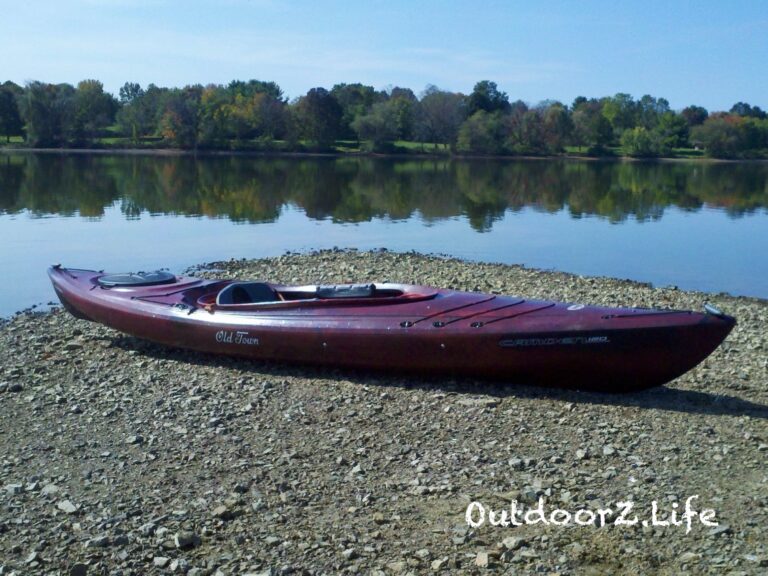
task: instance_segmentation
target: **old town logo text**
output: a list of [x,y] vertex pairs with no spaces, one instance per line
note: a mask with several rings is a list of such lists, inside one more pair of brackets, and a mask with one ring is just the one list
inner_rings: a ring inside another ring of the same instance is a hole
[[260,342],[258,338],[250,335],[247,331],[236,331],[222,330],[217,332],[215,336],[216,342],[223,343],[230,343],[243,345],[258,346]]

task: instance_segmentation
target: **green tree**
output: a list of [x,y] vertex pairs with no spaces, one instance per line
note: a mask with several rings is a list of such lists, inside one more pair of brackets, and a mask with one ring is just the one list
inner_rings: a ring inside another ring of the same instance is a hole
[[636,104],[636,124],[645,127],[648,131],[656,127],[661,116],[670,112],[669,102],[663,98],[656,98],[649,95],[644,95]]
[[161,132],[160,124],[163,113],[165,100],[169,91],[167,88],[159,88],[151,83],[145,91],[137,84],[126,83],[120,91],[122,105],[116,115],[117,124],[122,134],[131,138],[135,144],[143,137]]
[[627,128],[631,128],[635,126],[638,106],[633,99],[631,95],[624,93],[617,93],[615,96],[602,99],[602,114],[609,122],[613,131],[613,135],[616,141]]
[[111,94],[104,92],[102,83],[96,80],[84,80],[79,83],[74,97],[73,110],[74,115],[69,123],[69,139],[74,142],[87,144],[93,141],[100,131],[114,122],[118,107],[118,103]]
[[307,94],[299,99],[295,106],[295,118],[300,135],[311,141],[319,148],[328,148],[332,146],[340,133],[343,112],[341,107],[332,94],[325,89],[319,87],[309,90]]
[[200,98],[198,136],[200,145],[205,146],[224,146],[230,136],[229,130],[230,122],[228,106],[231,96],[227,89],[219,85],[208,85],[203,90]]
[[141,97],[144,93],[144,92],[139,83],[126,82],[119,90],[119,100],[122,105],[128,104]]
[[54,85],[35,81],[27,83],[23,96],[19,101],[22,117],[25,123],[26,142],[34,147],[47,147],[62,146],[66,144],[69,131],[69,125],[74,115],[74,106],[75,88],[68,84]]
[[249,97],[258,94],[265,94],[276,100],[283,100],[283,93],[279,85],[272,81],[266,82],[252,79],[246,82],[235,80],[231,81],[227,89],[232,96],[239,95],[245,97]]
[[394,99],[389,101],[375,103],[367,114],[357,116],[352,123],[352,127],[355,131],[359,140],[369,140],[372,144],[373,150],[380,151],[385,150],[389,144],[397,138],[398,134],[398,114],[397,103]]
[[188,86],[182,89],[175,89],[168,92],[160,123],[160,131],[164,139],[175,146],[187,149],[196,149],[199,142],[199,136],[200,104],[203,90],[202,86]]
[[724,114],[710,115],[704,123],[692,129],[691,139],[701,143],[705,148],[708,155],[717,158],[731,158],[738,157],[744,147],[739,129],[741,119],[736,116],[731,116]]
[[333,86],[330,93],[341,108],[342,114],[340,124],[338,137],[342,139],[354,139],[356,136],[356,132],[352,125],[356,118],[367,113],[375,102],[386,99],[386,94],[377,93],[373,87],[358,83],[352,84],[341,83]]
[[468,118],[460,127],[457,140],[457,151],[465,153],[493,155],[503,153],[503,124],[500,112],[490,113],[480,109]]
[[546,150],[550,153],[555,153],[562,152],[566,144],[571,140],[574,128],[573,122],[570,114],[567,108],[561,102],[545,102],[540,105],[538,109],[539,113],[542,117],[543,125],[543,134]]
[[403,140],[411,140],[414,136],[415,117],[418,104],[418,100],[411,89],[395,87],[389,91],[389,101],[395,109],[397,138]]
[[417,111],[416,132],[418,141],[425,142],[441,143],[451,147],[455,146],[459,129],[466,116],[466,110],[465,97],[460,94],[443,91],[434,86],[428,86],[422,95]]
[[692,105],[685,108],[681,111],[681,115],[686,121],[690,127],[696,126],[704,123],[709,114],[707,110],[700,106]]
[[468,97],[467,106],[467,114],[470,116],[481,110],[491,113],[496,111],[505,112],[509,111],[510,105],[507,94],[499,90],[496,83],[488,80],[484,80],[475,84],[473,91]]
[[613,133],[611,124],[603,113],[602,109],[603,104],[594,98],[586,101],[581,102],[572,114],[572,119],[574,126],[574,142],[579,146],[588,146],[591,152],[597,153],[602,152],[611,141]]
[[751,106],[750,104],[743,102],[738,102],[733,105],[729,112],[731,114],[746,117],[750,117],[760,119],[765,119],[768,115],[758,106]]
[[5,135],[8,142],[12,136],[21,136],[23,133],[23,123],[19,109],[17,98],[23,96],[23,89],[11,82],[5,82],[0,88],[0,134]]
[[655,130],[648,130],[642,126],[628,129],[622,134],[621,143],[625,153],[630,156],[637,157],[658,157],[669,153],[669,149],[665,144],[661,135]]
[[664,113],[659,117],[657,125],[654,129],[660,136],[666,148],[674,148],[683,147],[688,145],[689,128],[688,123],[683,116],[670,111]]

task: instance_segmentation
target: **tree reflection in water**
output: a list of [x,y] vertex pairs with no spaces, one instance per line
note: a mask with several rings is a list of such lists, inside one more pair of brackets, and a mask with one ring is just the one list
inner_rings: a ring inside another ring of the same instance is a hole
[[278,221],[283,206],[297,206],[310,218],[350,224],[377,219],[407,220],[417,215],[426,224],[463,215],[477,232],[489,231],[506,212],[530,208],[545,212],[567,211],[574,219],[592,215],[617,223],[630,219],[645,221],[662,218],[668,206],[696,212],[704,206],[720,208],[735,218],[768,207],[768,165],[759,163],[641,162],[406,159],[253,157],[45,154],[10,154],[0,156],[0,214],[28,213],[38,216],[55,215],[99,218],[116,202],[126,218],[141,218],[145,213],[226,218],[238,222],[260,223]]

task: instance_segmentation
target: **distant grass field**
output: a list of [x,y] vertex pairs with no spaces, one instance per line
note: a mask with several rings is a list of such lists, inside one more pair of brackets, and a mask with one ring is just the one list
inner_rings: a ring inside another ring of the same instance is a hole
[[[374,151],[372,143],[365,141],[339,140],[329,149],[319,150],[309,141],[300,141],[293,144],[283,140],[259,139],[233,140],[221,143],[217,146],[200,146],[200,149],[223,150],[250,152],[333,152],[341,154],[359,154]],[[162,149],[175,148],[161,137],[143,137],[136,141],[120,134],[116,125],[106,129],[101,137],[94,139],[92,147],[102,149]],[[386,155],[425,154],[449,157],[452,153],[450,147],[444,144],[418,142],[398,140],[375,152]],[[707,157],[703,150],[692,148],[674,148],[671,154],[663,158],[692,159],[703,159]],[[23,136],[12,136],[9,140],[0,134],[0,147],[15,148],[23,147],[25,143]],[[571,156],[589,156],[589,148],[584,146],[565,146],[565,154]],[[625,156],[623,147],[605,147],[603,156],[609,156],[619,158]]]

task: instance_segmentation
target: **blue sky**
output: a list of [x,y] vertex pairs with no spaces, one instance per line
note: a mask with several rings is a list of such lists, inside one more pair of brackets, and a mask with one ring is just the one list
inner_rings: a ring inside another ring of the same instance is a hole
[[0,82],[9,79],[20,84],[30,80],[76,83],[84,78],[97,78],[114,94],[125,81],[171,86],[253,79],[277,81],[287,96],[294,98],[319,85],[329,89],[338,82],[361,82],[379,88],[402,85],[420,93],[428,83],[449,90],[469,93],[478,80],[491,79],[512,98],[532,103],[551,98],[570,103],[577,96],[599,97],[625,91],[637,98],[645,94],[667,98],[676,110],[695,103],[712,111],[726,109],[739,100],[768,109],[768,0],[642,1],[529,1],[390,0],[318,1],[292,0],[0,0]]

